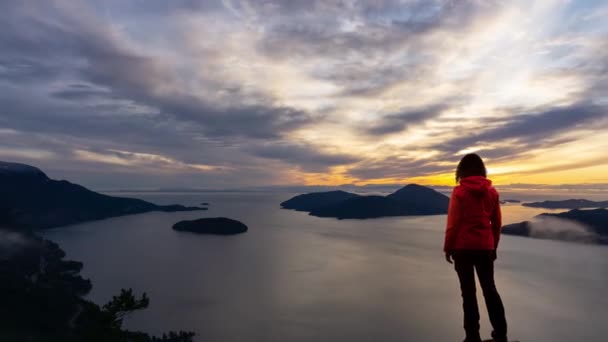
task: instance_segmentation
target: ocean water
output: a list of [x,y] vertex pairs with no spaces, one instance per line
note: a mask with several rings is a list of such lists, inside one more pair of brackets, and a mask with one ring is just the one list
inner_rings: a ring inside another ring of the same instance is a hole
[[[128,317],[125,323],[128,328],[157,334],[170,330],[191,330],[197,333],[197,341],[384,341],[459,341],[463,338],[461,301],[456,272],[443,258],[442,250],[445,215],[364,220],[341,220],[313,217],[301,212],[279,209],[279,203],[295,194],[274,192],[143,193],[122,194],[164,204],[196,205],[202,202],[210,202],[210,211],[174,213],[150,213],[109,219],[50,230],[43,234],[60,244],[70,258],[84,262],[83,276],[91,278],[94,287],[88,298],[100,304],[107,302],[122,288],[133,288],[136,293],[147,292],[151,299],[149,308]],[[496,264],[496,282],[506,308],[510,337],[525,341],[605,341],[608,335],[608,247],[596,246],[509,236],[503,236]],[[175,232],[170,227],[181,219],[224,216],[240,220],[249,226],[249,232],[235,236],[209,236]],[[547,210],[505,204],[503,211],[505,223],[519,222]],[[489,337],[491,329],[479,287],[482,337]]]

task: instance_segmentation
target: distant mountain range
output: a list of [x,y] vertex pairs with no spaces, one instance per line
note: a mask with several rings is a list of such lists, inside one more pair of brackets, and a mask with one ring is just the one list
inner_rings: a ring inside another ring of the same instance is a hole
[[522,204],[523,206],[540,208],[555,209],[572,209],[595,208],[608,208],[608,201],[594,201],[583,199],[567,199],[569,200],[548,201],[525,203]]
[[320,217],[332,217],[340,219],[357,219],[376,218],[390,216],[429,215],[446,214],[449,203],[448,197],[430,188],[414,184],[410,184],[387,196],[373,195],[360,195],[339,190],[340,191],[317,192],[299,195],[281,203],[281,208],[309,212],[310,215]]
[[173,212],[178,211],[204,210],[207,208],[191,207],[186,207],[179,205],[156,205],[152,203],[137,199],[110,196],[94,192],[82,186],[63,180],[52,180],[38,168],[27,165],[0,161],[0,212],[11,217],[1,219],[11,222],[11,226],[21,229],[43,229],[118,216],[155,211]]
[[608,210],[604,209],[599,209],[585,210],[575,209],[567,212],[557,213],[544,213],[536,216],[534,220],[530,221],[525,221],[513,224],[506,225],[502,227],[502,233],[505,234],[547,239],[603,244],[608,244]]

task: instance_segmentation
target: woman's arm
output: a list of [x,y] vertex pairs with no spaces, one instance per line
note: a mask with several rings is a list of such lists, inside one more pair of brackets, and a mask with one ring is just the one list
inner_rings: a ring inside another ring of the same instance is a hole
[[494,238],[494,249],[496,250],[497,249],[500,238],[501,229],[502,225],[502,219],[500,203],[499,197],[497,194],[493,213],[492,214],[491,221],[492,231]]
[[449,204],[447,222],[445,235],[444,248],[444,252],[448,253],[452,251],[453,249],[458,230],[460,218],[460,204],[457,196],[455,194],[456,190],[455,188],[452,192]]

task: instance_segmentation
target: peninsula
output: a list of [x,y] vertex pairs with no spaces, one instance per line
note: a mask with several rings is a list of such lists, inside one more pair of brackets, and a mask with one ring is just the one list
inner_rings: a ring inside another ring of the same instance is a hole
[[109,196],[92,191],[80,185],[64,180],[53,180],[38,168],[28,165],[0,161],[0,188],[2,192],[0,199],[0,209],[10,215],[15,228],[22,229],[45,229],[112,217],[156,211],[172,212],[198,210],[206,210],[206,208],[194,207],[187,207],[180,205],[158,205],[138,199]]

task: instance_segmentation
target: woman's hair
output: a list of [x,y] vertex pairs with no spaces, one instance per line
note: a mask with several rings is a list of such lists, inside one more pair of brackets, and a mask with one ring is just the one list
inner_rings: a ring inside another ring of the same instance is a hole
[[483,161],[479,155],[472,153],[464,156],[459,163],[456,170],[455,174],[456,182],[459,182],[460,179],[471,176],[480,176],[487,177],[487,172]]

